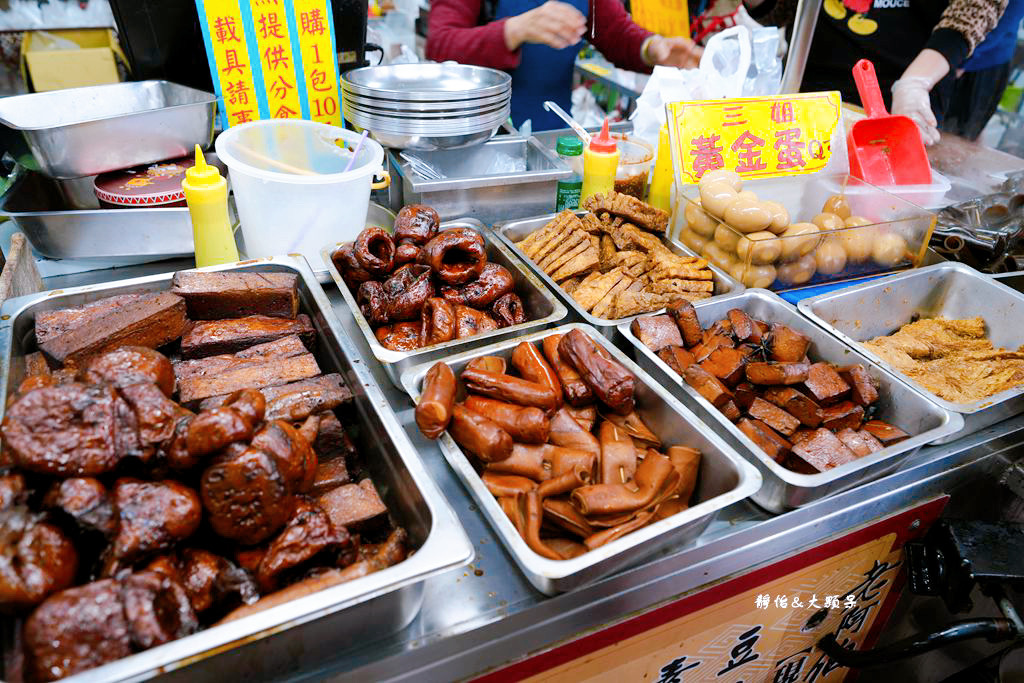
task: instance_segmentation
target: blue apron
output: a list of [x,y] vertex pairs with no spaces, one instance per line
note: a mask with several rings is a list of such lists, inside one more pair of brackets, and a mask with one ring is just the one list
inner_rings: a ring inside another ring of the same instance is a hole
[[[531,119],[533,131],[565,128],[566,124],[554,114],[543,109],[543,101],[550,100],[555,102],[568,112],[571,108],[571,92],[574,63],[582,45],[582,40],[579,44],[560,50],[539,44],[525,43],[521,46],[521,60],[519,66],[510,72],[512,80],[512,96],[511,107],[513,123],[517,128],[527,119]],[[495,14],[497,19],[515,16],[540,6],[545,0],[499,0]],[[589,12],[589,0],[564,0],[575,7],[587,17]]]

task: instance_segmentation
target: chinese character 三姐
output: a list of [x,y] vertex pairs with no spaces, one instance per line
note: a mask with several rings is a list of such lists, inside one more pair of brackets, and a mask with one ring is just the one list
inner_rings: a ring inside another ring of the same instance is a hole
[[791,602],[791,606],[794,608],[803,608],[804,606],[798,595],[794,596]]
[[771,118],[774,123],[792,123],[794,119],[792,102],[785,101],[787,102],[774,102],[771,109]]
[[854,596],[851,594],[846,596],[843,604],[845,608],[849,609],[857,606],[857,602]]
[[285,69],[290,69],[290,55],[286,53],[284,46],[279,45],[266,48],[263,56],[269,70],[274,71],[281,65]]
[[260,26],[261,38],[266,39],[272,36],[283,40],[284,36],[280,32],[282,27],[277,12],[268,12],[259,16],[258,22]]
[[692,148],[689,154],[694,157],[694,175],[699,179],[708,171],[724,168],[724,160],[722,154],[723,149],[719,142],[721,138],[717,135],[695,137],[691,141]]
[[247,82],[243,80],[235,82],[227,82],[224,89],[229,104],[236,104],[245,105],[249,103],[249,95],[251,91]]
[[730,658],[725,668],[718,672],[716,676],[721,676],[730,671],[759,658],[759,654],[753,651],[759,637],[758,633],[762,627],[758,625],[739,636],[737,645],[734,646],[730,652]]
[[881,594],[882,590],[888,583],[888,579],[884,579],[883,575],[888,572],[899,567],[901,563],[892,564],[875,560],[873,566],[864,575],[866,579],[849,592],[859,601],[869,601],[873,600]]
[[244,75],[247,65],[239,61],[237,50],[233,49],[225,50],[225,66],[220,70],[227,74],[228,74],[237,69],[240,75]]
[[252,118],[253,110],[249,109],[245,109],[234,112],[230,115],[234,119],[234,123],[242,123],[247,122],[255,120]]
[[775,597],[774,604],[776,608],[786,608],[788,605],[788,598],[784,595],[780,595]]
[[756,596],[755,607],[761,609],[766,609],[770,606],[771,596],[768,594],[760,594]]
[[816,594],[812,594],[809,602],[808,607],[815,609],[820,608],[817,598]]
[[289,90],[293,90],[295,86],[287,82],[283,75],[278,75],[278,78],[268,87],[268,91],[272,93],[277,100],[282,100],[286,98]]
[[241,42],[236,32],[235,20],[231,17],[226,17],[222,16],[217,18],[214,23],[215,39],[218,43],[222,44],[229,40],[236,42]]
[[773,679],[773,683],[794,683],[798,680],[805,662],[813,647],[808,648],[782,659],[775,666],[775,671]]
[[754,135],[749,131],[744,131],[731,146],[731,150],[737,153],[739,162],[734,170],[739,173],[759,171],[767,168],[767,163],[761,160],[762,149],[765,144],[765,140]]
[[828,609],[834,608],[839,609],[839,596],[825,596],[824,608]]
[[302,34],[308,34],[325,35],[325,29],[324,18],[320,9],[315,8],[307,12],[300,12],[300,25]]
[[690,665],[683,667],[687,659],[686,655],[673,660],[668,664],[662,667],[659,672],[661,674],[655,683],[683,683],[683,673],[700,665],[699,661],[691,663]]
[[273,118],[279,119],[286,118],[297,118],[299,114],[285,105],[281,105],[273,115]]
[[322,92],[331,90],[331,87],[328,81],[327,75],[325,71],[321,69],[312,69],[310,75],[310,82],[313,90],[315,91]]
[[[818,680],[819,676],[823,678],[827,677],[831,672],[842,667],[834,661],[826,654],[822,654],[809,669],[807,675],[804,679],[807,683],[813,683]],[[851,648],[853,645],[853,641],[845,637],[840,645],[846,648]]]
[[778,170],[785,170],[805,166],[806,162],[803,156],[803,150],[805,143],[799,140],[801,132],[799,128],[792,128],[775,132],[775,139],[774,147],[778,152]]
[[743,119],[743,107],[738,105],[728,106],[723,107],[724,115],[723,127],[741,125],[745,125],[748,123],[747,119]]

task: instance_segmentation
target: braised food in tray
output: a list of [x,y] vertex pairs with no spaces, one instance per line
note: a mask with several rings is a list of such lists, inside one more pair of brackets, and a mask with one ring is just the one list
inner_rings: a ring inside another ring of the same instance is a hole
[[27,682],[58,679],[120,658],[401,562],[407,553],[405,530],[396,525],[358,457],[346,411],[353,398],[341,375],[324,373],[312,351],[315,334],[308,317],[298,312],[297,276],[289,274],[178,272],[170,291],[120,296],[36,315],[37,351],[25,356],[25,378],[9,399],[2,425],[3,447],[0,459],[0,611],[24,618],[22,671]]
[[910,437],[908,433],[891,424],[873,418],[880,393],[863,365],[836,366],[825,362],[814,362],[811,340],[786,325],[753,319],[740,309],[729,310],[727,317],[703,329],[693,306],[684,300],[669,307],[668,314],[636,318],[631,325],[631,333],[685,380],[698,393],[733,422],[757,446],[780,465],[797,472],[811,474],[828,471]]
[[576,557],[687,508],[696,488],[701,452],[681,444],[664,444],[635,410],[635,377],[586,334],[577,328],[564,335],[550,335],[538,347],[526,341],[519,344],[508,359],[484,356],[471,361],[458,378],[444,361],[436,364],[427,372],[415,414],[420,431],[434,440],[447,430],[456,443],[476,460],[482,480],[530,548],[543,557],[557,561]]
[[590,198],[583,207],[590,212],[581,217],[569,209],[560,213],[548,224],[525,237],[516,246],[592,316],[604,319],[618,319],[658,310],[675,301],[706,299],[714,294],[713,275],[705,259],[681,256],[668,249],[662,239],[667,228],[668,214],[627,195],[611,192]]
[[393,235],[379,227],[365,228],[353,243],[342,245],[332,255],[332,261],[356,299],[361,313],[374,330],[378,342],[386,348],[398,351],[410,351],[526,322],[526,314],[512,275],[504,266],[488,261],[484,238],[472,228],[456,228],[440,231],[440,218],[435,210],[422,204],[403,207],[396,218]]

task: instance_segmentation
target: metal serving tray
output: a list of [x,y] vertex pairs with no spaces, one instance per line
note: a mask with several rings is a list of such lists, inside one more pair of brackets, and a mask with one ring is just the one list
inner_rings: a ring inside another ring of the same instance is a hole
[[[552,334],[563,334],[574,329],[582,330],[635,375],[636,410],[665,444],[695,447],[702,453],[696,496],[700,502],[677,514],[636,531],[574,559],[559,561],[543,558],[528,547],[482,481],[468,458],[446,431],[439,440],[440,449],[502,541],[520,569],[535,588],[548,595],[564,592],[612,573],[669,547],[680,547],[696,539],[711,522],[717,511],[754,494],[762,484],[761,475],[717,435],[707,429],[700,419],[593,328],[579,323],[573,323],[461,354],[444,359],[458,376],[469,361],[480,356],[493,355],[509,358],[520,342],[535,343]],[[418,401],[424,376],[432,364],[423,364],[403,372],[402,382],[407,393]]]
[[[356,439],[380,493],[398,522],[404,525],[416,552],[400,564],[345,584],[335,586],[239,620],[211,628],[67,679],[77,681],[133,681],[160,675],[179,680],[236,680],[240,677],[261,680],[294,674],[294,652],[305,652],[314,660],[336,654],[340,649],[387,635],[405,627],[417,614],[422,603],[424,578],[469,563],[474,551],[453,512],[427,472],[404,431],[331,310],[331,306],[303,258],[276,257],[202,269],[208,271],[284,272],[298,274],[301,309],[309,314],[318,333],[315,353],[322,370],[342,373],[356,397],[351,413],[358,422]],[[5,370],[0,377],[0,397],[13,392],[24,376],[24,355],[34,350],[34,319],[40,311],[80,304],[119,294],[169,290],[172,273],[129,280],[49,292],[8,300],[0,310],[0,352]]]
[[470,228],[480,233],[485,240],[488,260],[506,267],[515,279],[515,291],[521,298],[528,318],[527,322],[462,339],[455,340],[416,350],[404,352],[387,349],[378,342],[372,328],[361,313],[354,294],[348,288],[331,259],[331,255],[344,241],[322,248],[321,254],[328,271],[335,282],[373,353],[397,388],[402,389],[400,377],[402,372],[413,365],[441,360],[453,353],[522,334],[557,323],[566,316],[567,310],[524,265],[479,222],[471,219],[443,222],[439,229]]
[[[580,307],[578,303],[523,253],[514,245],[555,218],[556,213],[543,216],[519,220],[495,223],[493,229],[500,239],[522,259],[537,276],[543,280],[576,315],[597,329],[608,338],[613,338],[616,325],[623,321],[628,322],[637,316],[613,320],[595,317]],[[716,266],[708,263],[713,275],[716,296],[742,291],[745,287]],[[690,257],[693,253],[675,240],[666,238],[662,240],[670,250],[679,255]],[[584,215],[586,211],[579,211],[577,215]]]
[[993,278],[959,262],[945,262],[937,265],[912,270],[799,302],[800,311],[820,326],[846,343],[854,346],[873,362],[881,365],[947,410],[962,415],[965,423],[963,432],[933,441],[940,444],[976,432],[985,427],[1024,411],[1024,385],[969,404],[959,404],[946,401],[921,388],[912,380],[884,363],[877,355],[859,343],[897,331],[915,317],[984,318],[989,338],[995,346],[1015,350],[1024,344],[1024,327],[1020,324],[1024,311],[1024,295]]
[[22,132],[43,173],[53,178],[76,178],[184,156],[192,153],[196,144],[206,149],[213,140],[217,97],[213,94],[161,80],[148,80],[68,89],[14,96],[0,100],[0,123]]
[[719,426],[754,462],[764,477],[764,485],[751,499],[770,512],[782,513],[877,478],[892,471],[921,447],[937,439],[960,431],[964,423],[959,415],[943,409],[884,370],[877,367],[865,356],[821,330],[802,317],[794,307],[772,292],[762,289],[748,289],[738,294],[693,304],[704,328],[727,316],[728,309],[739,308],[756,319],[782,323],[812,339],[810,359],[841,365],[862,363],[879,386],[878,418],[893,423],[911,434],[911,438],[871,455],[823,473],[811,475],[797,473],[783,467],[770,458],[717,409],[693,389],[655,354],[633,335],[627,322],[619,326],[620,333],[634,346],[638,364],[656,376],[669,379],[666,383],[686,404],[696,407],[709,424]]

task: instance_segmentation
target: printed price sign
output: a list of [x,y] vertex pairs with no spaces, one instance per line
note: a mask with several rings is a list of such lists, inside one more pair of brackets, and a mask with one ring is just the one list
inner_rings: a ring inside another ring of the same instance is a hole
[[733,170],[748,179],[812,173],[825,169],[838,145],[844,151],[840,121],[841,98],[839,92],[829,92],[757,98],[744,98],[668,103],[666,109],[677,181],[684,184],[697,182],[708,171],[725,168]]
[[223,127],[255,120],[271,118],[304,118],[334,125],[341,125],[338,71],[330,0],[196,0],[214,86],[219,99]]

